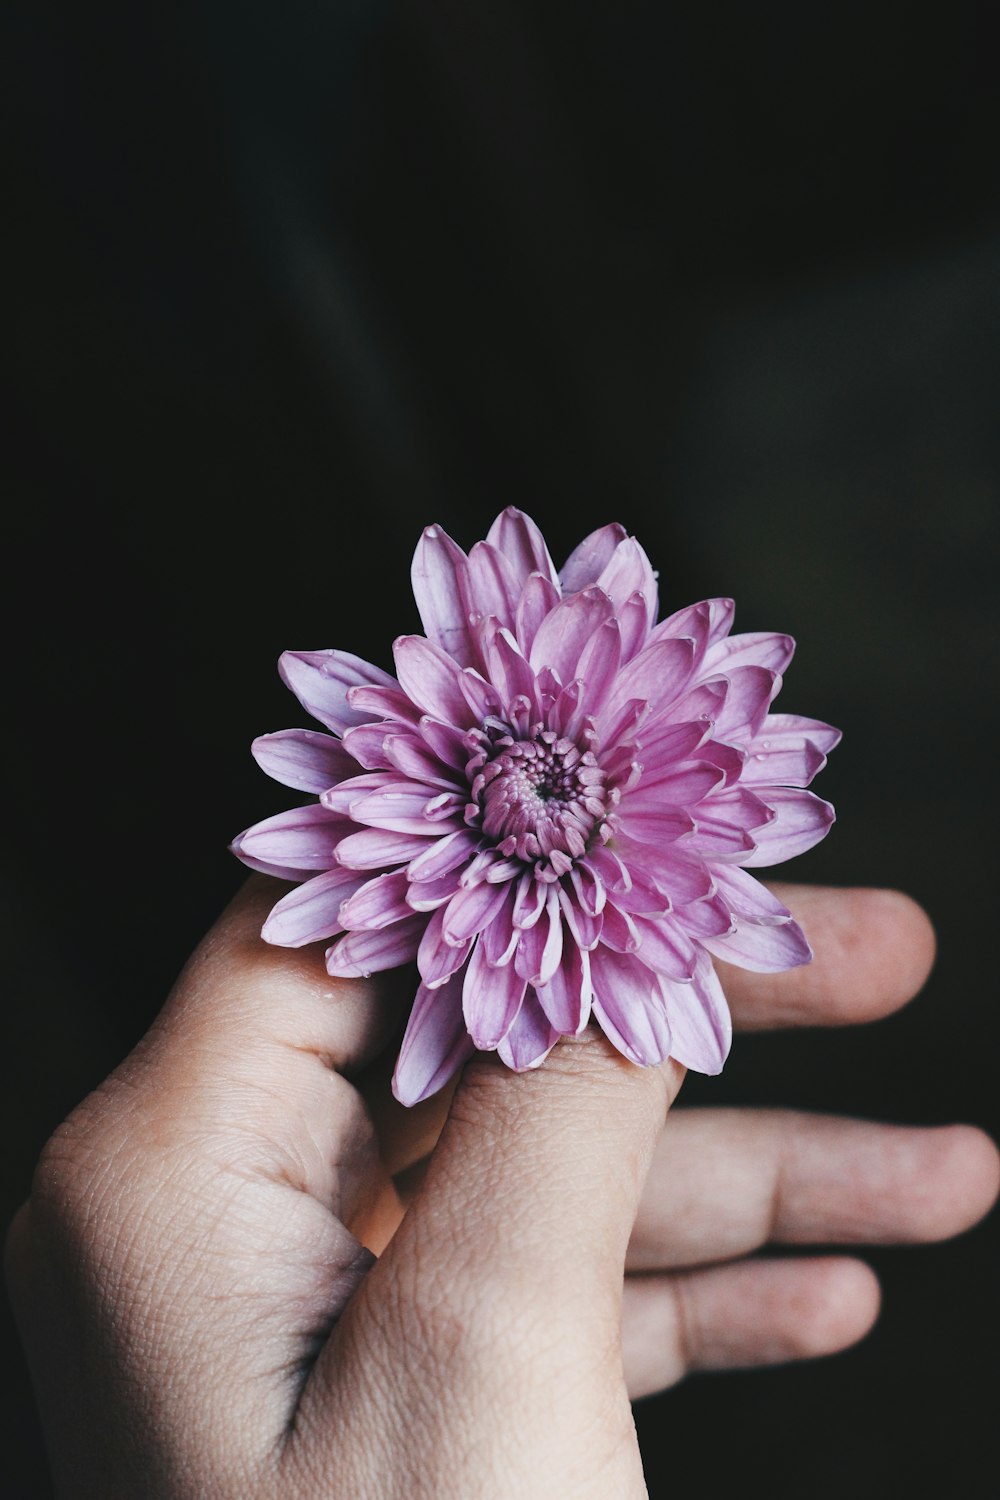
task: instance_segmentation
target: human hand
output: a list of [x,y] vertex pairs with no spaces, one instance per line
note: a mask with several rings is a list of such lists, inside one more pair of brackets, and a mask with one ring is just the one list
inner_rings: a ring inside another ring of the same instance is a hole
[[[997,1154],[983,1135],[963,1127],[922,1131],[772,1111],[676,1110],[663,1122],[682,1078],[674,1064],[643,1071],[623,1061],[597,1034],[559,1045],[539,1072],[516,1076],[485,1058],[470,1063],[454,1097],[403,1111],[389,1098],[379,1057],[405,998],[380,981],[330,981],[315,952],[268,949],[257,937],[274,885],[253,880],[202,945],[148,1037],[52,1138],[8,1247],[11,1283],[62,1496],[349,1500],[637,1497],[645,1493],[627,1398],[670,1384],[688,1369],[764,1363],[837,1350],[866,1332],[877,1310],[875,1278],[852,1257],[745,1258],[769,1240],[802,1243],[938,1239],[974,1223],[996,1194]],[[771,977],[724,970],[735,1021],[743,1029],[870,1020],[899,1006],[923,983],[933,950],[928,923],[906,898],[880,893],[785,888],[780,895],[806,925],[817,954],[812,966]]]

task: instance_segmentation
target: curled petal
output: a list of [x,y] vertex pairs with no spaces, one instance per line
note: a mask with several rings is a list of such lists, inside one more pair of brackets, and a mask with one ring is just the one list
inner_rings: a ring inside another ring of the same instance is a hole
[[290,729],[258,737],[251,745],[252,754],[265,773],[280,783],[295,789],[317,794],[344,778],[356,774],[357,764],[340,741],[327,734],[304,729]]
[[422,984],[418,989],[398,1057],[392,1081],[393,1094],[402,1104],[410,1106],[438,1092],[473,1053],[474,1046],[467,1032],[462,1011],[462,977],[456,974],[446,985],[432,991]]
[[367,978],[373,973],[387,970],[410,962],[416,955],[426,921],[422,915],[415,915],[385,928],[350,932],[336,942],[326,953],[327,972],[334,977]]
[[348,698],[349,691],[356,686],[375,685],[391,689],[396,686],[393,678],[379,668],[350,653],[336,650],[323,650],[311,652],[285,651],[279,659],[279,675],[311,716],[340,735],[348,727],[372,716],[362,709],[351,705]]
[[538,527],[528,516],[511,506],[504,510],[494,522],[485,540],[502,552],[511,564],[519,584],[523,585],[532,572],[540,573],[558,586],[558,577],[543,537]]
[[247,865],[252,860],[296,872],[293,878],[302,879],[302,871],[316,871],[330,869],[335,864],[335,851],[341,837],[355,829],[347,818],[318,804],[312,804],[280,813],[258,823],[238,836],[230,848]]
[[664,978],[661,984],[671,1031],[671,1055],[686,1067],[711,1076],[721,1072],[731,1045],[732,1027],[728,1005],[720,983],[706,954],[700,961],[694,978],[689,984],[680,984]]
[[543,1062],[560,1035],[559,1031],[550,1024],[545,1012],[532,990],[528,989],[513,1023],[507,1034],[498,1044],[497,1051],[504,1063],[513,1070],[520,1072],[536,1068]]
[[627,534],[624,527],[617,523],[611,523],[589,534],[570,554],[559,575],[563,593],[568,594],[579,591],[596,582],[610,562],[619,544],[626,539]]
[[363,883],[355,893],[345,900],[340,910],[340,920],[345,929],[381,929],[410,916],[413,909],[407,905],[406,896],[409,885],[405,869],[377,876]]
[[526,990],[526,982],[517,972],[513,964],[497,967],[491,966],[485,956],[482,943],[478,941],[466,968],[463,989],[463,1009],[469,1033],[477,1047],[483,1050],[493,1050],[509,1031],[518,1013]]
[[553,1027],[562,1034],[581,1034],[589,1021],[592,991],[590,973],[590,955],[572,942],[568,933],[564,935],[562,960],[546,984],[534,986],[537,1000]]
[[440,526],[430,526],[423,532],[414,556],[411,572],[413,593],[426,636],[462,666],[471,664],[474,655],[468,627],[467,611],[463,595],[463,588],[466,560],[464,553]]
[[411,635],[398,638],[392,647],[400,685],[409,699],[425,713],[457,725],[470,726],[473,720],[469,707],[459,685],[459,669],[454,660],[439,647],[420,636]]
[[364,884],[364,878],[347,869],[335,868],[301,884],[276,903],[264,924],[261,935],[267,942],[284,947],[298,947],[330,938],[344,929],[339,917],[340,906]]
[[737,922],[735,930],[727,935],[716,937],[703,936],[701,940],[705,948],[716,957],[748,970],[765,973],[775,973],[810,962],[813,954],[803,932],[796,922],[789,921],[781,925],[768,925],[742,920]]
[[544,667],[550,667],[564,684],[583,674],[577,671],[577,666],[596,631],[613,617],[613,606],[608,595],[595,587],[565,598],[546,617],[535,635],[530,654],[531,665],[536,673]]
[[807,791],[797,789],[769,788],[767,792],[767,804],[775,814],[773,821],[754,832],[755,849],[738,862],[745,867],[767,866],[784,861],[811,848],[825,837],[835,819],[833,806]]
[[630,1060],[642,1066],[652,1066],[660,1063],[671,1053],[671,1032],[658,978],[633,955],[621,955],[600,946],[590,957],[593,992],[593,1013],[612,1044]]

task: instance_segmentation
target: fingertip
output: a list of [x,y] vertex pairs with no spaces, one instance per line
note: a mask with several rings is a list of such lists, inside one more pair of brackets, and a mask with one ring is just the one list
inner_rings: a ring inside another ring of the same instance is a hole
[[913,998],[924,986],[935,962],[937,947],[936,933],[927,912],[911,897],[898,889],[864,888],[853,892],[857,905],[855,916],[856,926],[868,934],[867,949],[873,980],[872,999],[879,1008],[870,1010],[872,1017],[893,1012]]
[[921,1200],[920,1238],[935,1242],[951,1238],[971,1228],[990,1212],[1000,1194],[1000,1152],[992,1139],[978,1127],[965,1124],[957,1124],[938,1128],[933,1131],[933,1156],[926,1169],[926,1190]]
[[797,1278],[792,1299],[799,1358],[815,1358],[837,1353],[854,1345],[868,1334],[877,1320],[881,1306],[881,1288],[876,1275],[866,1263],[851,1257],[818,1257],[809,1262],[805,1274]]

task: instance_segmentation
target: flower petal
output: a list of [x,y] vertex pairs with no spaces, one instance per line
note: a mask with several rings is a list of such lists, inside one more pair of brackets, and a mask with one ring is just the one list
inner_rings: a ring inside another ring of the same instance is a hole
[[658,610],[658,594],[655,575],[645,552],[634,537],[628,536],[620,542],[597,580],[598,587],[608,593],[617,609],[622,608],[631,595],[637,592],[641,594],[646,606],[647,628],[652,629]]
[[564,685],[581,674],[577,670],[577,666],[591,638],[601,625],[613,618],[613,606],[607,594],[594,587],[566,597],[546,616],[534,638],[530,654],[530,662],[536,673],[546,666],[552,669]]
[[464,965],[475,939],[470,938],[462,944],[454,945],[446,942],[443,933],[444,908],[439,908],[431,915],[420,940],[416,956],[417,964],[423,982],[430,988],[436,988],[442,984]]
[[537,572],[548,578],[554,585],[558,585],[558,577],[543,537],[536,524],[525,514],[512,506],[504,510],[495,520],[485,540],[500,551],[512,565],[518,584],[523,586],[532,572]]
[[695,1071],[712,1076],[721,1072],[731,1045],[732,1027],[728,1006],[721,985],[706,954],[699,964],[694,980],[687,984],[675,983],[666,978],[660,979],[672,1036],[670,1052],[676,1060]]
[[694,943],[671,914],[659,919],[637,916],[633,920],[639,939],[639,945],[636,955],[640,961],[655,972],[680,981],[691,979],[697,966],[697,951]]
[[658,1065],[671,1053],[671,1033],[658,979],[635,955],[623,955],[599,946],[590,957],[593,989],[593,1013],[612,1044],[630,1060],[642,1066]]
[[826,764],[826,752],[837,744],[841,737],[839,731],[819,722],[790,715],[769,714],[763,722],[760,732],[748,745],[748,757],[742,780],[751,783],[805,787]]
[[468,561],[466,602],[468,612],[478,614],[484,617],[495,616],[506,629],[513,629],[522,580],[517,577],[513,566],[506,556],[493,545],[479,541],[471,550]]
[[534,986],[537,1000],[551,1024],[562,1034],[581,1034],[589,1020],[592,993],[590,973],[590,956],[564,935],[562,959],[547,984]]
[[463,666],[471,664],[474,656],[463,592],[466,558],[462,550],[443,529],[435,525],[426,528],[417,546],[411,570],[413,593],[426,637]]
[[557,890],[550,884],[547,891],[544,914],[538,922],[527,928],[521,929],[514,956],[514,968],[529,983],[536,986],[548,983],[558,968],[562,956],[563,934]]
[[533,573],[525,583],[517,606],[515,618],[515,633],[520,649],[525,656],[529,656],[533,641],[544,619],[559,602],[560,597],[558,589],[548,578],[539,573]]
[[297,872],[295,878],[301,878],[301,871],[317,871],[330,869],[335,864],[335,850],[340,838],[355,830],[348,819],[316,803],[278,813],[258,823],[237,837],[231,848],[247,864],[252,859]]
[[779,691],[782,683],[781,677],[768,669],[760,666],[738,666],[726,675],[729,686],[715,719],[715,737],[720,740],[742,744],[759,733],[770,703]]
[[302,705],[314,718],[339,734],[351,725],[363,722],[372,715],[348,702],[348,691],[355,686],[370,685],[392,688],[396,686],[394,679],[381,669],[350,653],[337,650],[322,650],[310,652],[285,651],[280,657],[278,667],[280,676]]
[[507,899],[507,886],[489,883],[484,881],[472,887],[460,889],[444,909],[443,928],[445,940],[456,946],[479,933],[492,921]]
[[415,957],[427,918],[418,914],[384,928],[349,932],[335,943],[326,953],[327,972],[334,977],[368,978],[372,973],[384,971],[408,963]]
[[498,1043],[497,1050],[503,1062],[514,1071],[526,1071],[540,1066],[553,1046],[559,1039],[560,1033],[549,1022],[533,991],[528,989],[515,1019],[507,1035]]
[[585,690],[581,696],[581,706],[585,714],[597,715],[609,698],[623,658],[621,629],[616,619],[611,618],[606,620],[593,632],[580,657],[575,674],[583,680]]
[[470,728],[474,718],[458,683],[459,669],[454,660],[440,648],[419,635],[401,636],[394,642],[393,653],[400,684],[409,699],[423,711],[440,720]]
[[627,533],[624,527],[617,523],[611,523],[592,532],[571,552],[559,574],[563,594],[568,594],[581,590],[594,583],[609,564],[619,544],[626,539]]
[[428,823],[424,834],[403,833],[381,828],[364,828],[341,839],[337,846],[336,857],[339,864],[353,870],[377,869],[408,862],[424,854],[429,849],[429,841],[436,831],[436,825]]
[[746,868],[773,865],[804,852],[822,840],[835,820],[833,806],[807,791],[796,789],[770,788],[767,792],[767,803],[776,815],[772,823],[754,832],[755,850],[740,859],[739,863]]
[[703,946],[716,957],[754,972],[775,973],[810,962],[813,954],[803,932],[796,922],[790,921],[780,925],[757,924],[742,920],[737,922],[736,930],[726,936],[701,938]]
[[523,1000],[527,983],[517,972],[513,963],[497,968],[488,964],[481,941],[477,942],[465,972],[463,988],[463,1009],[467,1028],[476,1046],[483,1050],[493,1050],[511,1028]]
[[784,672],[794,655],[795,642],[792,637],[782,634],[763,632],[753,632],[729,637],[718,641],[706,652],[703,665],[706,672],[723,672],[727,674],[737,666],[752,665],[764,667],[780,675]]
[[268,915],[261,932],[265,941],[278,946],[299,947],[332,937],[344,929],[339,917],[340,905],[360,888],[365,878],[349,870],[337,867],[308,880],[279,900]]
[[444,765],[433,751],[422,741],[406,732],[387,736],[385,743],[385,753],[391,764],[408,780],[447,790],[465,790],[465,780],[453,767]]
[[321,732],[304,729],[290,729],[260,736],[253,741],[250,751],[265,773],[280,783],[299,790],[317,794],[337,782],[357,773],[357,763],[338,739]]
[[411,860],[408,870],[409,878],[413,881],[431,881],[436,879],[470,860],[480,841],[480,836],[474,831],[463,828],[447,833],[425,848],[418,856]]
[[439,1091],[473,1053],[474,1046],[467,1032],[462,1011],[462,979],[457,974],[448,984],[432,991],[422,984],[418,989],[396,1064],[392,1082],[393,1095],[405,1106],[411,1106]]
[[356,892],[343,902],[340,912],[340,920],[346,930],[377,930],[409,917],[413,912],[405,900],[409,885],[405,869],[377,876],[364,882]]
[[[650,645],[622,668],[610,699],[605,718],[631,699],[639,699],[652,704],[655,715],[665,710],[682,692],[688,684],[694,666],[695,650],[693,642],[687,638],[673,638]],[[604,719],[598,726],[605,738]]]

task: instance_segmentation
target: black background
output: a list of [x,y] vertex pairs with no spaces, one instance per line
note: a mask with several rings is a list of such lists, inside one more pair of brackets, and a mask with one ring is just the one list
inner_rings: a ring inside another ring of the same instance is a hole
[[[790,1104],[903,1121],[972,1120],[996,1131],[995,808],[998,327],[997,87],[987,4],[712,5],[515,3],[182,0],[173,5],[8,3],[5,320],[7,671],[4,1209],[12,1213],[48,1132],[144,1031],[184,958],[242,877],[225,846],[236,831],[284,804],[246,753],[253,735],[301,720],[272,667],[280,649],[340,645],[388,665],[391,638],[417,624],[408,592],[408,561],[422,525],[436,519],[468,546],[510,502],[536,516],[559,561],[587,529],[617,518],[638,534],[659,570],[665,607],[731,592],[741,627],[790,630],[800,643],[779,707],[838,722],[846,736],[818,787],[841,814],[829,840],[794,867],[801,879],[905,886],[930,908],[942,943],[936,976],[909,1012],[862,1030],[739,1039],[723,1079],[686,1089],[698,1101]],[[652,1496],[763,1487],[777,1499],[990,1494],[995,1422],[996,1220],[950,1245],[872,1253],[886,1296],[880,1325],[860,1348],[821,1365],[694,1380],[637,1408]],[[48,1494],[25,1375],[9,1339],[15,1375],[3,1493],[32,1499]]]

